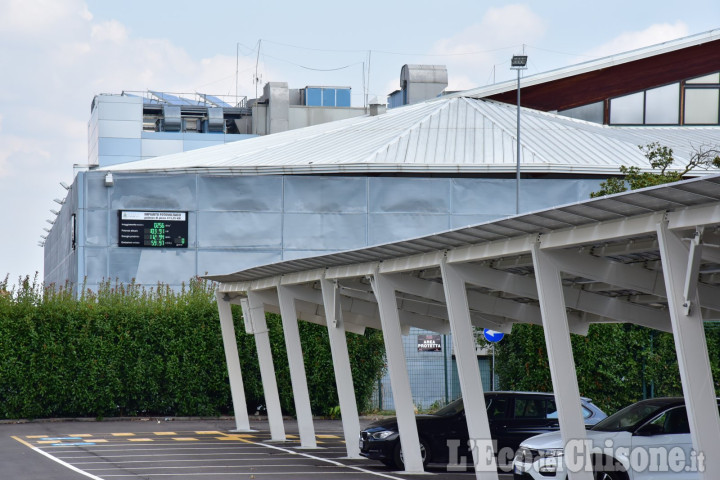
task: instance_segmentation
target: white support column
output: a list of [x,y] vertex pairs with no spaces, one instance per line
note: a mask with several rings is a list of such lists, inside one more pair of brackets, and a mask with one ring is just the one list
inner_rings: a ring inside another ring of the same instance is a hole
[[700,478],[705,479],[715,478],[720,469],[720,422],[713,379],[709,361],[708,352],[702,317],[700,311],[696,285],[698,280],[697,269],[693,259],[699,256],[698,249],[702,248],[696,238],[692,241],[690,250],[677,235],[669,230],[666,223],[660,223],[657,229],[666,288],[674,339],[694,450],[704,455],[704,469],[700,474]]
[[396,294],[391,282],[384,275],[376,273],[370,281],[378,304],[392,391],[394,400],[404,464],[406,473],[420,473],[424,471],[416,422],[414,412],[414,406],[402,339],[400,320],[398,312]]
[[232,315],[230,302],[222,298],[223,294],[217,293],[217,301],[225,355],[228,371],[231,394],[235,418],[236,428],[232,431],[241,432],[246,432],[253,431],[250,427],[242,376],[234,325]]
[[247,309],[243,308],[243,314],[248,315],[251,322],[255,339],[262,382],[271,436],[271,441],[286,441],[281,408],[268,331],[263,303],[254,292],[248,291]]
[[444,261],[440,264],[453,344],[457,361],[458,374],[465,407],[465,413],[469,436],[473,453],[475,473],[478,480],[498,480],[497,466],[492,446],[491,436],[484,395],[477,357],[475,335],[472,327],[465,283],[454,267]]
[[341,416],[348,458],[364,458],[359,455],[359,447],[360,425],[350,364],[344,324],[342,317],[340,297],[337,285],[334,281],[324,279],[320,281],[321,286],[334,370],[341,412]]
[[302,448],[317,448],[306,375],[298,325],[298,319],[294,297],[287,287],[279,286],[277,288],[290,373],[299,432]]
[[[593,480],[590,461],[590,452],[583,449],[583,442],[586,438],[586,431],[581,406],[581,402],[573,354],[560,270],[549,255],[542,251],[539,243],[534,243],[532,253],[538,297],[542,314],[545,338],[556,404],[557,404],[561,437],[566,450],[565,457],[574,464],[569,467],[583,469],[570,475],[573,480]],[[572,451],[568,451],[568,447],[572,447]]]

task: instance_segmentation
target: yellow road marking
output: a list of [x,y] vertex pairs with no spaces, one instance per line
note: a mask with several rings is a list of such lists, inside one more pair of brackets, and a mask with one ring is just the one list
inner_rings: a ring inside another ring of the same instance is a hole
[[53,440],[51,441],[38,441],[35,443],[42,444],[51,444],[60,443],[60,441]]
[[329,439],[333,438],[335,439],[340,438],[339,436],[335,435],[316,435],[317,438],[322,438]]
[[154,434],[160,436],[165,435],[169,436],[176,435],[178,434],[175,432],[154,432]]
[[[31,436],[26,436],[26,438],[30,439],[45,438],[49,436],[47,435],[33,435]],[[14,436],[13,438],[15,438]]]
[[217,440],[240,440],[244,438],[257,438],[253,435],[247,434],[233,434],[229,435],[225,435],[221,437],[216,437]]
[[135,436],[135,434],[133,433],[112,433],[111,435],[113,436],[120,437]]
[[155,440],[148,438],[132,438],[127,440],[134,442],[152,442]]
[[94,435],[90,434],[73,434],[71,435],[67,435],[70,437],[78,437],[82,438],[87,437],[91,437]]
[[196,431],[195,433],[198,435],[222,435],[222,433],[218,431]]
[[198,439],[197,438],[187,437],[176,437],[172,439],[176,441],[198,441]]
[[[24,445],[30,448],[35,448],[34,446],[27,442],[15,436],[10,437],[12,438]],[[34,438],[46,438],[43,436],[39,436],[37,437],[31,437]]]

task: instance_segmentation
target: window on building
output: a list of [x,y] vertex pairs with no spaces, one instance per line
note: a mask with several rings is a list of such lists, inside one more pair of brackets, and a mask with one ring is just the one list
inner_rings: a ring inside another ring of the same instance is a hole
[[322,88],[306,88],[306,106],[322,106]]
[[604,103],[603,101],[557,112],[561,115],[573,118],[587,121],[602,124],[604,120]]
[[690,79],[686,80],[686,84],[720,84],[720,73],[714,73],[712,74],[703,76]]
[[337,107],[351,107],[351,90],[349,87],[345,88],[311,87],[306,87],[305,92],[305,106],[312,106]]
[[685,90],[685,109],[684,116],[686,124],[718,124],[718,111],[720,96],[720,89],[688,89]]
[[335,89],[325,88],[322,95],[322,105],[332,107],[336,106],[336,102],[335,95],[336,91]]
[[351,91],[349,87],[345,89],[336,89],[336,106],[341,107],[351,107]]
[[645,94],[645,124],[673,124],[677,125],[679,122],[679,112],[680,84],[677,83],[653,89],[647,90]]
[[[720,72],[713,73],[689,79],[676,83],[646,90],[610,99],[609,105],[610,111],[610,124],[625,125],[720,125]],[[578,110],[585,107],[580,107],[560,113],[572,116],[573,110]]]
[[611,99],[610,104],[610,123],[615,124],[644,124],[644,92],[636,93]]

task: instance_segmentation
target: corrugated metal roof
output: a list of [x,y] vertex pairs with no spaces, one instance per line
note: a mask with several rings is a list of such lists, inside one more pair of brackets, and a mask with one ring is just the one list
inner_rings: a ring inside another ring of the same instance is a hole
[[[105,167],[99,170],[137,172],[203,172],[245,175],[278,174],[392,172],[474,173],[493,172],[514,172],[516,167],[516,107],[502,103],[465,97],[454,97],[398,108],[377,116],[364,116],[141,161]],[[610,127],[528,109],[522,109],[522,171],[527,172],[544,172],[598,174],[618,173],[621,165],[636,166],[644,170],[649,165],[637,146],[657,141],[674,149],[678,165],[685,163],[695,145],[720,144],[720,127]]]
[[280,275],[325,268],[385,260],[403,256],[428,253],[496,240],[502,240],[533,234],[545,234],[555,230],[632,217],[652,212],[671,211],[686,207],[710,204],[720,202],[720,174],[706,177],[679,182],[598,198],[545,210],[511,217],[407,240],[355,250],[275,263],[251,268],[234,273],[205,277],[215,281],[227,283],[252,281]]

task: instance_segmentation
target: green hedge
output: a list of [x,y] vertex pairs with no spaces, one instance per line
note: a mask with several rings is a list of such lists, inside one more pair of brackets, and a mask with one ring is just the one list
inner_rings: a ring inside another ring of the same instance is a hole
[[[68,289],[45,291],[26,277],[16,289],[8,290],[8,281],[0,282],[0,418],[87,417],[170,415],[189,416],[210,416],[233,413],[217,308],[211,284],[194,278],[180,293],[163,286],[147,290],[139,286],[105,283],[98,292],[84,291],[78,298]],[[338,404],[326,327],[299,322],[313,412],[321,416]],[[366,408],[373,386],[384,369],[384,352],[381,332],[368,330],[365,335],[347,334],[359,409]],[[233,307],[235,326],[248,410],[254,413],[264,402],[253,336],[244,333],[240,310]],[[277,316],[267,315],[282,407],[287,414],[295,413],[281,322]]]
[[[580,393],[590,398],[608,414],[643,398],[654,396],[669,396],[682,395],[682,390],[673,335],[630,324],[593,324],[587,336],[572,335],[571,337]],[[553,391],[543,330],[541,326],[518,324],[513,327],[512,334],[506,336],[496,347],[496,370],[502,389],[541,391]],[[717,324],[706,324],[706,335],[710,360],[716,391],[720,392],[720,331]]]

